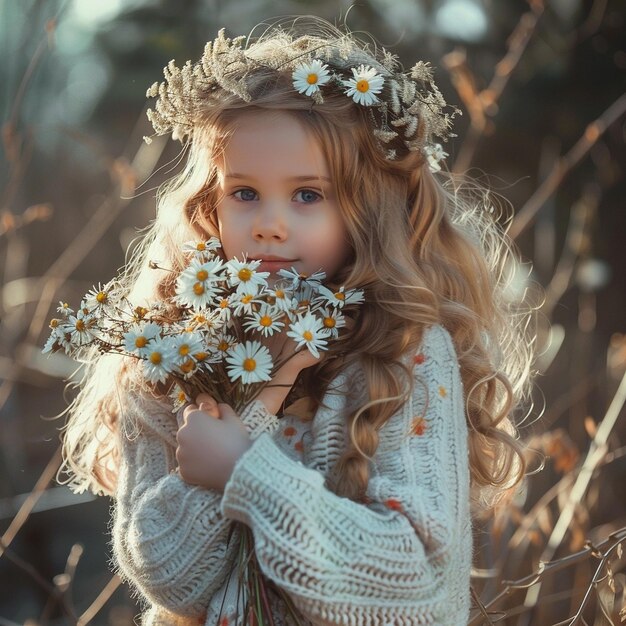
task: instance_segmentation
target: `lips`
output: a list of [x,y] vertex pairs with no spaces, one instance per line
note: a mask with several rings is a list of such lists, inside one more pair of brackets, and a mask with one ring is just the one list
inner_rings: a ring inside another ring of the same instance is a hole
[[266,256],[262,256],[255,259],[255,260],[259,260],[263,262],[293,262],[297,259],[290,259],[278,256],[272,255],[268,255]]
[[261,271],[271,272],[272,273],[284,268],[289,267],[297,260],[295,259],[288,259],[281,257],[273,255],[269,255],[264,257],[260,257],[255,260],[260,260],[261,262],[258,269]]

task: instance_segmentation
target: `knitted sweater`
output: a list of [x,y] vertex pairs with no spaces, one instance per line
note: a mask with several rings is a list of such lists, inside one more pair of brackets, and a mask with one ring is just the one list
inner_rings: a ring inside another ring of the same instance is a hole
[[[231,519],[243,522],[253,530],[257,558],[265,575],[287,592],[294,605],[312,625],[395,626],[422,624],[453,626],[467,624],[472,543],[469,507],[469,466],[463,391],[456,354],[449,334],[440,325],[426,329],[418,355],[408,355],[417,379],[411,399],[379,430],[379,444],[370,466],[366,505],[338,496],[325,486],[325,481],[349,439],[342,410],[355,400],[368,400],[363,371],[359,365],[347,368],[332,382],[312,421],[270,415],[260,401],[253,401],[240,415],[254,443],[238,460],[223,493],[186,484],[175,471],[176,419],[167,406],[154,399],[130,398],[121,423],[139,423],[139,433],[123,436],[122,461],[113,513],[112,540],[115,566],[119,574],[134,587],[145,605],[142,626],[241,625],[244,619],[234,620],[237,584],[236,568],[239,530],[226,545]],[[271,598],[276,626],[292,624],[281,599]],[[223,602],[222,620],[217,622]]]

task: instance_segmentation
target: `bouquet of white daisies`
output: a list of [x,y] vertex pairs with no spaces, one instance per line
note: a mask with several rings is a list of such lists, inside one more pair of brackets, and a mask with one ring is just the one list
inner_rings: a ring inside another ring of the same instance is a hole
[[[261,261],[231,259],[225,262],[215,251],[221,246],[217,238],[206,241],[186,243],[184,247],[190,262],[176,278],[174,300],[176,315],[171,314],[172,307],[159,303],[144,307],[131,304],[117,279],[95,287],[86,294],[75,311],[62,301],[57,310],[60,315],[50,321],[51,332],[43,353],[61,351],[78,360],[85,350],[95,347],[102,353],[116,353],[140,359],[143,376],[149,383],[164,383],[169,390],[174,413],[202,391],[230,405],[238,412],[254,399],[290,357],[274,360],[264,340],[284,333],[296,343],[296,351],[307,349],[317,358],[346,324],[344,313],[347,308],[363,301],[361,290],[330,290],[322,284],[325,274],[321,271],[306,277],[294,268],[279,270],[271,288],[266,280],[270,273],[257,271]],[[246,623],[274,624],[267,596],[270,586],[283,599],[296,624],[301,624],[298,613],[287,594],[264,578],[254,553],[254,542],[251,530],[243,524],[237,524],[241,530],[238,561],[239,585],[246,588]]]
[[278,270],[278,279],[271,288],[266,280],[270,273],[257,271],[261,261],[234,258],[225,262],[214,252],[221,246],[218,239],[212,238],[205,242],[190,242],[183,247],[189,255],[189,264],[176,278],[174,303],[181,313],[172,320],[161,302],[147,307],[135,306],[126,299],[117,280],[96,286],[85,295],[77,311],[62,302],[57,310],[60,316],[50,321],[51,333],[42,352],[63,351],[73,357],[79,357],[86,347],[95,345],[102,352],[126,355],[140,359],[144,378],[151,383],[170,383],[173,412],[201,392],[209,393],[219,402],[229,403],[237,412],[246,406],[272,378],[285,361],[274,361],[263,339],[283,333],[296,343],[296,350],[307,349],[317,358],[346,323],[343,311],[347,306],[360,303],[364,294],[359,290],[329,290],[322,283],[326,275],[321,271],[308,276],[298,273],[295,268]]

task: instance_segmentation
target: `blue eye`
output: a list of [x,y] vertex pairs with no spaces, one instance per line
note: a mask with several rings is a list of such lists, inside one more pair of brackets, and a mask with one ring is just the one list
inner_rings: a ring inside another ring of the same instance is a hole
[[[239,190],[235,191],[232,195],[238,199],[246,202],[254,200],[256,195],[253,190],[244,188]],[[240,196],[236,195],[238,194],[243,194]]]
[[317,201],[323,197],[321,194],[310,189],[303,189],[296,192],[296,196],[302,193],[302,201],[305,203],[312,203]]

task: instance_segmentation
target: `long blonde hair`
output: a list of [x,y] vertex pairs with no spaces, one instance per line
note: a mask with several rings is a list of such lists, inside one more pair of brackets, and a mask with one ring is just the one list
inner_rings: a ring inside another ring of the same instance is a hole
[[[218,235],[215,209],[219,196],[215,163],[242,115],[270,109],[293,114],[320,144],[328,164],[338,205],[349,233],[353,253],[347,265],[333,279],[333,283],[366,290],[355,324],[330,346],[329,358],[302,372],[297,387],[319,407],[328,383],[344,368],[357,361],[362,365],[370,400],[347,415],[350,443],[338,462],[328,485],[338,494],[362,501],[369,478],[368,464],[378,445],[380,428],[403,406],[413,389],[413,374],[401,359],[409,351],[418,349],[425,326],[438,323],[449,331],[457,351],[465,393],[474,510],[488,507],[522,480],[525,470],[523,447],[516,434],[513,415],[528,394],[533,347],[530,307],[507,291],[518,262],[512,243],[506,238],[492,195],[475,184],[445,172],[431,173],[420,152],[408,152],[395,160],[385,159],[373,135],[367,110],[340,94],[327,94],[323,104],[314,106],[293,89],[290,76],[262,63],[247,75],[250,104],[225,91],[212,94],[211,105],[199,111],[183,171],[159,190],[156,218],[121,278],[132,301],[168,300],[174,290],[170,276],[148,267],[154,259],[174,271],[185,266],[180,244],[188,240]],[[110,358],[98,356],[87,364],[81,391],[70,407],[64,442],[65,468],[74,489],[114,493],[117,460],[116,427],[119,420],[119,398],[135,380],[126,364],[112,377]],[[300,51],[298,38],[293,39],[282,29],[267,31],[259,41],[250,45],[258,59],[288,45]],[[336,63],[344,67],[360,63],[377,64],[376,54],[354,44],[355,56],[338,55]],[[334,30],[326,23],[325,37]]]

